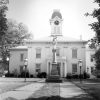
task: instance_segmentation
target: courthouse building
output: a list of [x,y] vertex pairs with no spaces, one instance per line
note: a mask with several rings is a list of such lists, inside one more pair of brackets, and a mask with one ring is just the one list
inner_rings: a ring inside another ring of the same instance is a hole
[[[52,52],[53,46],[52,42],[53,40],[53,36],[56,35],[57,35],[57,46],[56,55],[57,59],[58,67],[57,67],[59,75],[62,77],[65,77],[67,73],[78,74],[80,73],[79,60],[80,58],[82,61],[82,74],[85,71],[87,71],[86,64],[86,47],[87,41],[85,41],[81,39],[77,40],[78,39],[67,38],[63,36],[62,29],[62,20],[63,22],[62,16],[59,10],[54,10],[53,14],[52,15],[50,20],[51,32],[50,36],[38,40],[26,41],[25,46],[21,46],[14,48],[12,48],[10,54],[11,54],[9,68],[10,68],[10,72],[12,72],[16,69],[18,72],[19,73],[23,70],[24,64],[24,59],[27,58],[28,60],[28,64],[27,68],[29,71],[29,73],[34,75],[35,74],[38,72],[45,72],[49,75],[51,71],[52,67],[53,54]],[[68,34],[67,32],[66,34]]]

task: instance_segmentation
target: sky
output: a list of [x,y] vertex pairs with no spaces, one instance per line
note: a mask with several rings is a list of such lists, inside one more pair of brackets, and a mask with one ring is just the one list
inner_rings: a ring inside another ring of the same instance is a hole
[[87,40],[94,36],[94,33],[92,29],[91,31],[91,27],[87,24],[89,24],[97,20],[92,18],[93,17],[87,17],[83,15],[88,12],[92,12],[94,8],[97,8],[97,6],[94,2],[93,4],[93,0],[9,0],[8,10],[7,14],[7,18],[10,18],[16,20],[17,22],[21,22],[28,26],[29,30],[33,34],[35,39],[42,38],[48,36],[50,36],[51,32],[50,20],[54,9],[59,9],[62,15],[63,19],[62,32],[63,36],[68,37],[76,38],[79,39],[80,37],[81,34],[83,39],[83,40]]

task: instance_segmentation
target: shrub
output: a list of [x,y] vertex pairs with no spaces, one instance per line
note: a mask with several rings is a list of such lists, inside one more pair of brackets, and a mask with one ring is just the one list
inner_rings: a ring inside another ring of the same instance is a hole
[[14,74],[12,73],[7,73],[6,72],[5,77],[14,77]]
[[78,79],[79,77],[79,75],[77,74],[73,74],[72,77],[74,79]]
[[30,78],[33,78],[34,77],[32,73],[30,76]]
[[66,78],[69,79],[73,78],[72,77],[72,74],[71,73],[67,73],[67,74]]
[[83,76],[84,74],[84,79],[90,78],[90,74],[85,72],[84,72]]
[[37,76],[39,78],[46,78],[47,77],[47,73],[45,72],[40,72],[42,73],[38,73]]
[[98,73],[97,76],[97,78],[100,78],[100,73]]
[[25,74],[26,74],[26,78],[29,78],[29,72],[24,73],[26,72],[24,71],[23,71],[20,76],[23,78],[25,78]]
[[79,74],[79,78],[83,79],[84,77],[84,75],[83,74]]

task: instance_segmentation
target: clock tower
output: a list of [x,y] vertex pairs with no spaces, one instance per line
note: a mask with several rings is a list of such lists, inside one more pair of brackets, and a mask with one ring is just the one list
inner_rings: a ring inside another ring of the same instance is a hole
[[59,10],[54,10],[50,20],[51,30],[51,35],[52,35],[56,36],[54,35],[58,36],[62,36],[62,23],[63,19],[62,21],[62,16]]

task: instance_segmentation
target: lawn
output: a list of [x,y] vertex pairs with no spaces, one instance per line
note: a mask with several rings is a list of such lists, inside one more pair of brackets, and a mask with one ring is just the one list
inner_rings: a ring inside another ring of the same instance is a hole
[[96,100],[100,100],[100,79],[90,79],[88,80],[84,80],[81,82],[78,80],[71,80],[73,83],[84,90],[89,94]]

